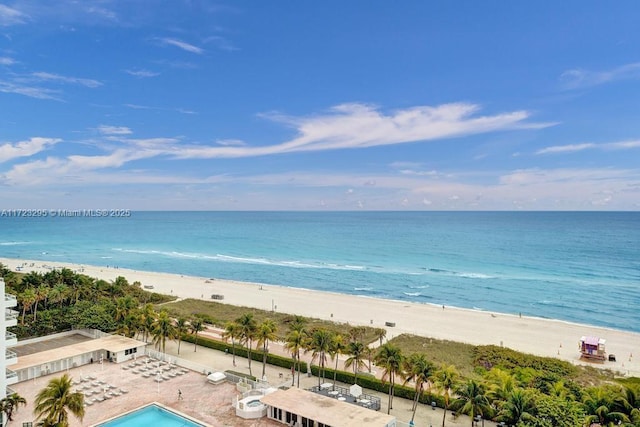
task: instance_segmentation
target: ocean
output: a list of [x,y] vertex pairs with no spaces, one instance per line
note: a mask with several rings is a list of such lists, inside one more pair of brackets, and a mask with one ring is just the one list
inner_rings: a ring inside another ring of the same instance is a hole
[[130,217],[46,217],[42,218],[0,217],[0,257],[108,266],[264,283],[390,299],[550,318],[640,332],[640,212],[132,212]]

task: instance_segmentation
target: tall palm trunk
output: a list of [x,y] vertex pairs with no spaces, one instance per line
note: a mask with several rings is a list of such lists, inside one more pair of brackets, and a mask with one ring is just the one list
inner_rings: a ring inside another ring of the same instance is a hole
[[392,403],[393,383],[393,373],[391,373],[390,376],[389,392],[388,399],[388,414],[390,414],[390,410],[392,409]]
[[293,387],[295,385],[295,381],[296,375],[295,376],[296,366],[296,360],[297,360],[295,351],[292,354],[293,363],[292,368],[293,369],[292,376],[292,382],[291,386]]
[[297,382],[297,386],[299,389],[300,385],[300,377],[301,365],[300,356],[300,352],[298,349],[297,355],[298,365]]
[[263,359],[262,376],[263,378],[265,377],[265,373],[267,354],[267,342],[265,339],[265,341],[263,344]]
[[416,389],[412,410],[413,411],[411,420],[413,423],[415,416],[420,396],[422,393],[422,386],[418,387],[416,383]]
[[249,338],[247,348],[248,346],[248,361],[249,375],[253,376],[252,375],[252,370],[251,366],[252,356],[251,349],[252,339],[251,341]]

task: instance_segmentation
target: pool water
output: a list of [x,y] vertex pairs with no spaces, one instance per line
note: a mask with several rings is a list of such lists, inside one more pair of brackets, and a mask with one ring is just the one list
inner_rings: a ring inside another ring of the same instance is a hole
[[139,426],[168,427],[202,427],[205,425],[194,422],[156,405],[150,405],[134,411],[128,414],[114,419],[105,423],[100,424],[96,427],[135,427]]
[[260,400],[253,400],[246,403],[246,406],[251,407],[257,407],[262,406],[262,404]]

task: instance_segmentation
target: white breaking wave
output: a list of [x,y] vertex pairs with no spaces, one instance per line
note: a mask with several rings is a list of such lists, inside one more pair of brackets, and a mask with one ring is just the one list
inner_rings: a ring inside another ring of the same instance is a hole
[[352,265],[346,265],[323,263],[313,264],[295,260],[294,261],[286,260],[274,260],[265,258],[249,257],[244,257],[220,254],[211,255],[198,253],[188,253],[173,251],[145,250],[131,249],[113,248],[115,251],[145,255],[153,255],[177,258],[187,258],[199,260],[210,260],[223,262],[244,263],[248,264],[265,265],[285,267],[298,268],[330,269],[339,270],[367,270],[366,266]]

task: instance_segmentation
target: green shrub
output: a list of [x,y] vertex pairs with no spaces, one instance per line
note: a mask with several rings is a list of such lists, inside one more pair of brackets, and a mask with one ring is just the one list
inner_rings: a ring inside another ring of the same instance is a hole
[[[231,355],[233,350],[231,345],[228,343],[204,337],[198,336],[198,345],[220,351],[226,351]],[[293,366],[293,359],[274,354],[268,353],[267,356],[267,364],[289,369]],[[246,358],[248,354],[246,347],[241,346],[236,344],[235,351],[236,356]],[[263,356],[263,352],[256,350],[252,350],[251,357],[253,361],[262,362]],[[182,339],[187,342],[194,343],[195,341],[195,336],[190,334],[188,335],[185,334]],[[307,363],[301,360],[301,372],[307,372]]]
[[571,363],[548,357],[540,357],[515,351],[508,348],[492,345],[488,346],[476,346],[473,350],[473,361],[474,365],[483,367],[488,370],[496,366],[510,370],[517,368],[529,368],[549,374],[555,374],[561,377],[574,376],[578,370]]

